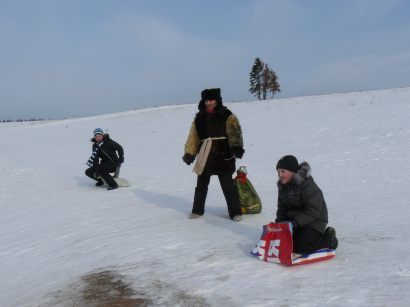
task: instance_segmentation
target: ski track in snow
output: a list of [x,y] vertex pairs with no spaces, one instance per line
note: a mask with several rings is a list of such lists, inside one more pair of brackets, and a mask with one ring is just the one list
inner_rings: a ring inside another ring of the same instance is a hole
[[[247,166],[249,177],[262,199],[263,210],[260,215],[247,215],[241,223],[234,223],[228,217],[226,204],[216,176],[211,177],[205,215],[196,221],[186,218],[191,211],[196,178],[182,161],[183,149],[197,106],[193,105],[171,106],[67,120],[30,123],[0,123],[2,142],[0,160],[1,190],[0,201],[0,306],[73,306],[82,289],[81,278],[89,274],[110,271],[120,275],[143,297],[149,299],[152,306],[408,306],[410,302],[410,247],[406,244],[409,231],[409,181],[406,177],[410,166],[408,147],[410,134],[409,113],[410,88],[348,93],[227,104],[242,124],[246,154],[239,164]],[[285,154],[292,154],[312,165],[312,175],[324,193],[329,212],[329,225],[335,227],[340,245],[333,260],[292,267],[259,261],[249,254],[261,235],[263,225],[275,219],[277,193],[275,164]],[[91,133],[96,126],[105,129],[125,149],[125,160],[120,176],[131,182],[131,187],[108,192],[105,188],[98,188],[84,174],[91,151]]]

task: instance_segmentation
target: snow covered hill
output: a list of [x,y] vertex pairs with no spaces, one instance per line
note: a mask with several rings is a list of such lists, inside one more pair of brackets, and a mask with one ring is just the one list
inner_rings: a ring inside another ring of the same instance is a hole
[[[182,162],[183,148],[197,105],[185,105],[153,108],[99,116],[58,121],[19,123],[1,123],[0,175],[0,306],[94,306],[87,296],[89,276],[109,274],[141,300],[141,306],[410,306],[410,247],[408,240],[410,229],[410,181],[407,177],[410,172],[409,140],[410,136],[410,88],[393,89],[225,104],[238,116],[243,129],[246,154],[239,164],[247,166],[249,177],[264,203],[261,215],[245,216],[242,222],[236,223],[229,220],[225,201],[216,177],[212,178],[204,216],[196,220],[188,219],[192,204],[196,178],[189,167]],[[312,175],[324,193],[329,212],[329,225],[336,228],[340,245],[333,260],[292,267],[259,261],[249,254],[261,235],[262,225],[275,219],[277,193],[275,164],[285,154],[293,154],[301,161],[308,161],[312,168]],[[94,182],[85,176],[86,162],[90,155],[92,131],[98,127],[105,129],[125,149],[125,162],[120,173],[133,187],[111,191],[93,186]]]

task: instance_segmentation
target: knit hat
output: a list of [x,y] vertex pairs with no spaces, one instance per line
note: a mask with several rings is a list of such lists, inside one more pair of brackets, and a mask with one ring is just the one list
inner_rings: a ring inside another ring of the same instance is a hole
[[277,162],[276,170],[278,169],[282,169],[287,170],[291,172],[296,173],[298,172],[298,162],[297,158],[291,155],[286,155],[279,159],[278,164]]
[[96,128],[94,131],[94,137],[97,133],[98,134],[104,135],[104,133],[103,129],[99,128]]

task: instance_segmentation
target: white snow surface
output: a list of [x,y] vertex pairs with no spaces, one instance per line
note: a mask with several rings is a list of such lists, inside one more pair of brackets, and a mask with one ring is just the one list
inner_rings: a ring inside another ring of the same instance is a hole
[[[243,221],[237,223],[230,220],[217,176],[211,178],[204,216],[195,220],[187,219],[192,207],[196,177],[181,159],[191,123],[197,110],[197,105],[180,105],[138,110],[100,116],[45,122],[1,123],[0,188],[0,306],[70,306],[69,297],[76,294],[76,288],[84,275],[109,270],[121,274],[142,296],[152,299],[153,306],[410,306],[410,301],[409,188],[410,88],[393,89],[224,104],[240,119],[246,152],[239,164],[247,167],[249,178],[261,197],[263,209],[260,215],[245,215]],[[275,220],[277,201],[277,175],[275,169],[278,158],[288,154],[295,155],[300,162],[307,161],[312,169],[312,175],[324,194],[329,213],[329,226],[336,228],[339,245],[334,259],[311,264],[291,266],[262,262],[249,254],[262,233],[262,225]],[[94,181],[85,176],[86,162],[90,156],[92,131],[98,127],[105,129],[113,139],[124,147],[125,159],[120,176],[130,181],[131,187],[108,191],[103,187],[94,187]]]

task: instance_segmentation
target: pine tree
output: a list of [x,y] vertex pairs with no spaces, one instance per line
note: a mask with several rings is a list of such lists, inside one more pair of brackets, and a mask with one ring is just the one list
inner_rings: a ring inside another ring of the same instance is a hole
[[263,95],[262,99],[265,100],[267,99],[267,94],[269,91],[272,95],[271,99],[276,92],[281,92],[279,83],[277,81],[278,78],[276,74],[268,65],[261,61],[259,57],[255,59],[254,64],[250,73],[250,84],[251,86],[249,90],[256,97],[261,101],[261,94]]
[[261,62],[259,57],[257,57],[254,62],[254,64],[250,73],[250,84],[251,86],[249,90],[254,96],[258,97],[258,100],[261,100],[261,94],[262,90],[261,85],[261,74],[263,70],[264,64],[265,63]]

